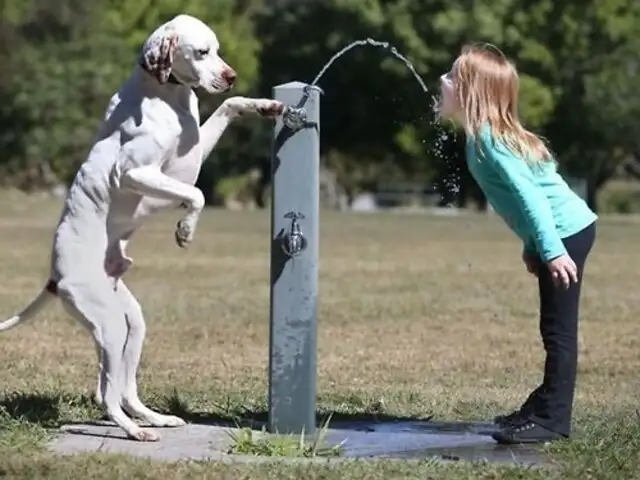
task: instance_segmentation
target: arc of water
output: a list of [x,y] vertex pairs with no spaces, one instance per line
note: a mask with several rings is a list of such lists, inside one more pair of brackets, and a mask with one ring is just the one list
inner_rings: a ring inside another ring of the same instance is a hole
[[320,79],[336,60],[355,47],[368,45],[389,50],[391,54],[400,60],[405,64],[416,79],[425,93],[428,93],[428,89],[422,78],[420,76],[416,71],[412,63],[404,56],[397,51],[396,47],[390,46],[389,42],[378,41],[370,38],[368,38],[361,40],[357,40],[349,44],[332,56],[326,64],[322,68],[311,83],[310,86],[315,86]]

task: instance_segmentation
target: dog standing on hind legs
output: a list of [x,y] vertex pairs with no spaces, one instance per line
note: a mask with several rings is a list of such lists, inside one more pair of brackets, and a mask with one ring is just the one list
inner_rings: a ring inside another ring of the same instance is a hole
[[8,329],[33,316],[55,297],[61,300],[65,310],[87,327],[95,340],[99,362],[99,376],[96,399],[106,411],[107,416],[131,438],[142,441],[154,441],[160,438],[153,430],[140,428],[130,417],[136,417],[156,427],[174,427],[186,424],[181,418],[161,414],[146,407],[138,397],[136,376],[145,334],[145,322],[140,304],[120,278],[134,262],[126,253],[127,244],[136,230],[149,215],[163,209],[180,206],[187,211],[176,227],[174,236],[179,247],[185,247],[192,241],[198,220],[204,206],[204,195],[194,186],[203,161],[212,151],[221,135],[232,120],[243,113],[255,113],[271,119],[283,113],[284,105],[274,100],[230,97],[200,126],[198,99],[192,88],[200,87],[212,94],[225,92],[232,87],[237,74],[218,55],[219,44],[215,33],[201,21],[188,15],[179,15],[155,30],[145,42],[138,63],[128,79],[111,99],[101,128],[85,162],[80,168],[68,193],[53,239],[50,278],[44,289],[24,311],[0,324],[0,331]]

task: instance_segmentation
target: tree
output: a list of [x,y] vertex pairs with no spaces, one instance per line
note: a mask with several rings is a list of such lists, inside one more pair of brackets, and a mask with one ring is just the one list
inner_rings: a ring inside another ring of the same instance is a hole
[[[319,83],[325,92],[321,109],[323,161],[351,191],[375,187],[379,178],[449,182],[459,171],[462,195],[481,196],[465,170],[461,134],[441,141],[442,126],[434,125],[432,107],[439,76],[450,68],[462,45],[469,42],[489,42],[501,48],[519,66],[521,84],[521,116],[526,126],[549,139],[564,172],[588,179],[590,205],[595,205],[595,194],[630,153],[637,152],[639,97],[635,92],[640,42],[640,2],[631,0],[328,0],[321,2],[218,0],[214,9],[202,0],[98,0],[88,3],[77,0],[4,0],[0,5],[0,59],[5,67],[0,73],[0,168],[23,177],[28,166],[49,163],[68,181],[84,156],[112,91],[124,80],[150,30],[180,12],[192,13],[213,26],[221,41],[223,57],[239,72],[239,85],[232,94],[271,96],[274,85],[295,80],[310,82],[329,58],[350,42],[369,37],[388,42],[411,61],[429,89],[426,94],[407,67],[382,48],[355,48],[329,68]],[[207,194],[222,177],[241,175],[258,166],[262,170],[263,186],[268,182],[271,127],[266,121],[243,121],[232,125],[204,167],[199,184]],[[224,97],[202,95],[202,116],[206,118]]]
[[[583,1],[565,0],[551,5],[541,22],[553,22],[545,44],[555,60],[546,68],[545,75],[553,81],[558,100],[551,120],[546,127],[546,133],[558,155],[563,168],[567,173],[585,178],[588,186],[587,201],[595,210],[597,192],[611,177],[623,159],[633,151],[626,137],[633,124],[637,125],[638,104],[632,91],[634,80],[633,67],[637,68],[637,48],[640,30],[640,5],[632,0]],[[629,105],[619,108],[621,95],[628,95]]]
[[[0,81],[0,149],[3,153],[0,163],[8,180],[25,188],[38,187],[42,180],[38,174],[43,164],[48,165],[67,182],[72,179],[79,164],[85,158],[111,96],[126,78],[137,60],[139,50],[147,35],[161,23],[180,13],[192,13],[213,26],[223,47],[225,59],[239,72],[236,94],[250,90],[255,83],[258,70],[257,55],[260,45],[255,39],[250,9],[240,9],[234,0],[218,0],[213,10],[203,1],[178,2],[174,0],[160,0],[135,2],[123,0],[100,0],[88,3],[80,0],[54,0],[47,2],[8,0],[2,4],[3,14],[0,24],[0,36],[8,48],[1,52],[4,67]],[[203,95],[202,116],[208,115],[221,99]],[[213,161],[226,160],[233,152],[228,143],[222,142]]]
[[99,12],[79,0],[59,0],[48,3],[27,2],[14,9],[6,2],[3,7],[13,13],[6,16],[0,30],[11,39],[11,49],[4,52],[4,69],[0,92],[0,145],[3,152],[2,164],[17,184],[27,189],[38,186],[42,179],[38,173],[43,165],[50,167],[68,181],[92,139],[109,97],[124,72],[120,64],[114,63],[112,59],[122,58],[125,52],[118,41],[96,30],[95,26],[99,21]]

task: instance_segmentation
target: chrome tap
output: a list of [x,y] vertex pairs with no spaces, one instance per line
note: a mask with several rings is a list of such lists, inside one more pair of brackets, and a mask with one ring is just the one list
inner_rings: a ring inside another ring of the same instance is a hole
[[284,125],[292,130],[297,130],[302,129],[306,125],[307,119],[307,112],[303,107],[299,107],[285,106],[282,116]]
[[304,88],[304,93],[297,106],[285,106],[282,116],[284,125],[295,131],[304,128],[307,123],[307,113],[304,106],[309,97],[311,90],[316,90],[323,94],[323,90],[319,87],[315,85],[306,85]]

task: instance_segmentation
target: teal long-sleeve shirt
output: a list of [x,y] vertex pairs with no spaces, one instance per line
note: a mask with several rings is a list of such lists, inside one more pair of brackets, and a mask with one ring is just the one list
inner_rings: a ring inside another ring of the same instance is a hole
[[492,136],[489,127],[485,126],[476,137],[467,137],[466,152],[468,168],[493,208],[524,243],[524,250],[532,254],[538,253],[545,263],[567,253],[562,239],[577,233],[595,221],[597,216],[578,195],[573,192],[559,173],[554,162],[542,162],[532,165],[513,153],[500,141]]

